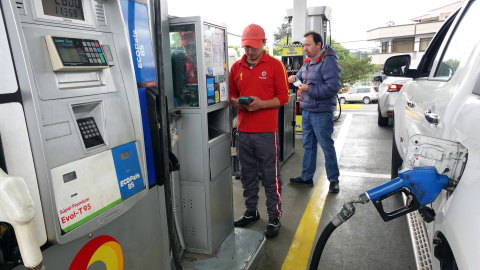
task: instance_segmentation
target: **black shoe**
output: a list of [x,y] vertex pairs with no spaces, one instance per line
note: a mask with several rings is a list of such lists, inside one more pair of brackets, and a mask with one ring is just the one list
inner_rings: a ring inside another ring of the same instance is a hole
[[260,214],[259,216],[258,210],[251,212],[246,210],[243,215],[234,221],[234,226],[237,227],[243,227],[249,224],[250,222],[259,220],[260,218]]
[[271,238],[276,237],[279,233],[279,232],[281,225],[280,220],[276,218],[269,218],[268,224],[267,225],[265,229],[265,235],[267,238]]
[[330,182],[329,191],[329,193],[339,193],[339,181],[334,181],[336,182]]
[[298,178],[292,178],[290,179],[290,183],[294,184],[301,185],[309,187],[313,187],[314,185],[314,184],[312,179],[305,181],[300,177],[296,177]]

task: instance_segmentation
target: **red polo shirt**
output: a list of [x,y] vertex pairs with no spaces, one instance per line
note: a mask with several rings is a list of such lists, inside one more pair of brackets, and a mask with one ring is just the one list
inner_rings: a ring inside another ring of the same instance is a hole
[[[289,85],[285,68],[281,61],[271,56],[264,51],[264,54],[251,70],[246,61],[246,55],[232,65],[229,77],[229,90],[230,98],[234,98],[255,96],[263,100],[269,100],[275,97],[280,101],[281,106],[285,105],[288,101],[289,97]],[[269,108],[250,112],[246,110],[238,110],[238,125],[239,131],[251,133],[274,132],[278,132],[278,115],[277,108]]]

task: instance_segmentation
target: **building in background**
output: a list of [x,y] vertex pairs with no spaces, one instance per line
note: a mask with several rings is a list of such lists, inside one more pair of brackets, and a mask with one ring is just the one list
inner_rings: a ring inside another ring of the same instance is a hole
[[394,25],[391,21],[388,26],[377,28],[367,31],[367,40],[381,43],[381,49],[379,53],[371,54],[372,59],[372,63],[381,65],[381,69],[383,69],[383,65],[386,59],[392,56],[404,54],[410,54],[413,59],[421,59],[431,40],[447,18],[462,1],[460,1],[431,10],[427,14],[411,19],[415,23],[402,25]]

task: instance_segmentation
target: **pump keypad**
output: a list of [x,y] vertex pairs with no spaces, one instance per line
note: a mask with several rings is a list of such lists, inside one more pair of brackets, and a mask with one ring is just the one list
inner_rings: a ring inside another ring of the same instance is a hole
[[64,66],[108,66],[108,64],[103,53],[101,45],[98,40],[82,39],[62,37],[52,36],[52,39],[57,50],[59,54]]
[[77,119],[77,123],[84,143],[86,148],[88,148],[103,144],[104,144],[104,141],[98,128],[93,117],[87,117],[89,118]]

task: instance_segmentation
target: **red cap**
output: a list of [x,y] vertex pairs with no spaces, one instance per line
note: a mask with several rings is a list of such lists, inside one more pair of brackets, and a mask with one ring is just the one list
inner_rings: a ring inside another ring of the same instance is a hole
[[184,47],[183,46],[191,43],[195,43],[195,31],[180,31],[179,33],[181,40],[180,47]]
[[260,26],[255,24],[251,24],[245,28],[242,34],[242,38],[241,47],[249,46],[254,48],[258,48],[261,46],[262,42],[265,38],[265,34],[264,29]]

